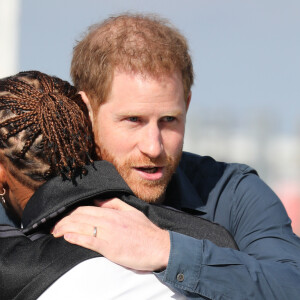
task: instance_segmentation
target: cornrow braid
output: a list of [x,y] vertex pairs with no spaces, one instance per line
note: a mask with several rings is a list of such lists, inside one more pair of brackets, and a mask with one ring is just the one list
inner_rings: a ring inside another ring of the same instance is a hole
[[85,165],[93,162],[94,152],[93,136],[87,110],[75,88],[67,82],[55,77],[49,76],[38,71],[27,71],[0,80],[0,157],[2,161],[8,158],[8,168],[18,180],[30,187],[35,188],[48,179],[57,175],[70,179],[74,179],[78,175],[85,173]]

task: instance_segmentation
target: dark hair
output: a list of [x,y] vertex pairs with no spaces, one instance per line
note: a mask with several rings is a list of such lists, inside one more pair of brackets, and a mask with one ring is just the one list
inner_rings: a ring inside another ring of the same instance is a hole
[[185,100],[187,101],[194,78],[193,67],[187,42],[183,35],[167,21],[154,15],[132,14],[123,14],[118,16],[106,19],[104,22],[91,26],[84,38],[74,47],[72,63],[71,64],[71,76],[74,84],[78,90],[83,91],[89,96],[93,109],[97,110],[100,104],[105,102],[110,91],[113,77],[114,69],[143,74],[158,78],[162,75],[168,75],[173,72],[177,71],[181,74],[183,83]]
[[86,172],[84,166],[92,162],[94,147],[93,136],[87,110],[76,89],[67,82],[55,77],[47,75],[38,71],[26,71],[0,80],[0,161],[6,162],[6,166],[13,175],[22,183],[29,187],[35,189],[49,178],[59,175],[71,179],[78,174]]

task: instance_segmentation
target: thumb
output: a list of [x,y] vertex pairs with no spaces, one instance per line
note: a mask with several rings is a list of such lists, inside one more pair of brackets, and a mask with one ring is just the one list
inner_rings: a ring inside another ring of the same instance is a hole
[[112,209],[125,211],[134,210],[134,208],[121,200],[118,198],[111,198],[113,199],[103,200],[94,200],[94,204],[99,207],[103,208],[107,208]]

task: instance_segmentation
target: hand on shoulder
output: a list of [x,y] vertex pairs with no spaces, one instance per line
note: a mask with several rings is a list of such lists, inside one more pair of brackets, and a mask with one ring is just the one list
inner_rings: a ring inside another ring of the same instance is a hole
[[56,224],[52,232],[55,237],[63,236],[69,242],[90,249],[99,253],[114,262],[125,267],[137,270],[151,271],[160,270],[166,268],[168,262],[170,250],[170,241],[169,232],[160,228],[151,222],[143,213],[127,204],[117,198],[113,198],[105,201],[95,201],[96,207],[90,206],[80,207],[75,210]]

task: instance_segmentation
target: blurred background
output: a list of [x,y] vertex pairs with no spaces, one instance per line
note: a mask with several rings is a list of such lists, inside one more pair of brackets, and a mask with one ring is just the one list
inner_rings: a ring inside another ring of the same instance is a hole
[[189,40],[196,76],[195,84],[192,91],[193,96],[188,118],[185,143],[185,150],[211,156],[218,160],[245,163],[255,168],[263,180],[278,194],[285,206],[292,221],[294,232],[300,236],[300,0],[254,0],[250,1],[232,0],[125,0],[53,0],[49,1],[31,0],[0,0],[0,78],[25,70],[35,69],[70,80],[69,69],[74,44],[91,24],[101,21],[111,15],[127,11],[136,12],[156,13],[170,20]]

